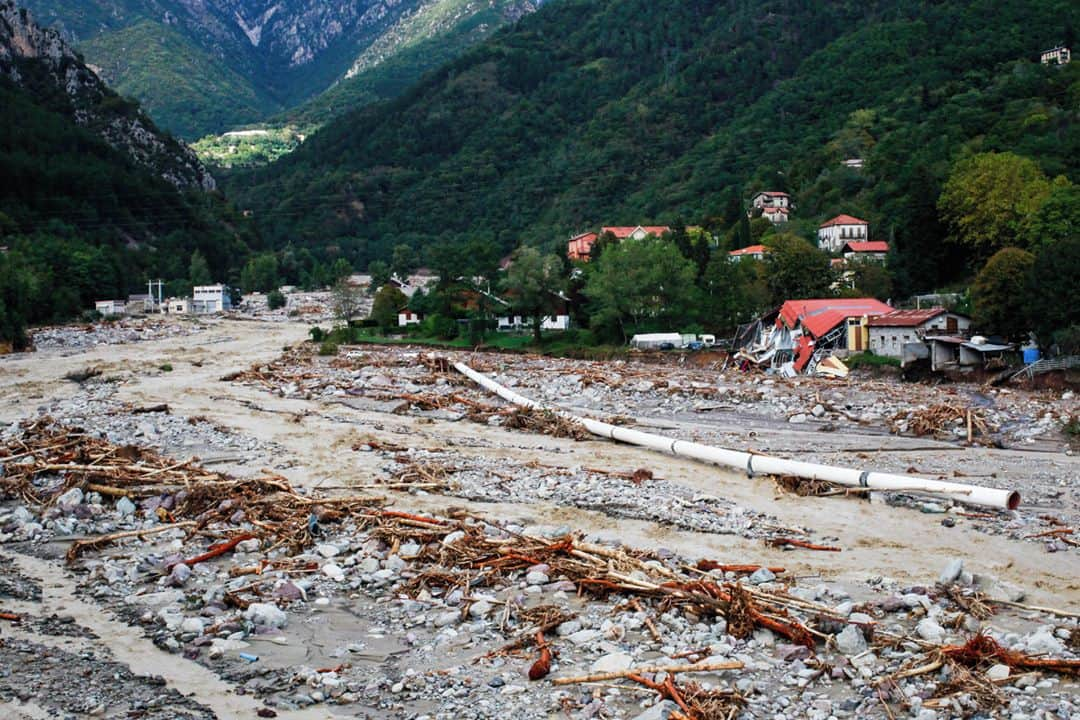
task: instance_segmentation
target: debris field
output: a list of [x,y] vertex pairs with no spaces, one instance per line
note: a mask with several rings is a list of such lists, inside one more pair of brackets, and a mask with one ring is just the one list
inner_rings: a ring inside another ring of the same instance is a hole
[[[1048,563],[1073,563],[1078,513],[1073,459],[1055,423],[1076,409],[1068,392],[903,386],[889,379],[779,379],[666,360],[602,362],[375,347],[349,348],[328,358],[301,344],[278,357],[218,375],[216,392],[254,413],[275,413],[297,425],[339,423],[351,433],[335,483],[302,482],[305,459],[284,437],[252,437],[210,418],[183,415],[175,404],[131,402],[124,384],[148,381],[90,376],[0,431],[0,657],[0,706],[77,717],[248,717],[555,718],[820,718],[1075,717],[1080,714],[1080,629],[1076,587],[1050,590],[1057,603],[1030,600],[1031,589],[1002,579],[962,552],[916,583],[884,567],[866,567],[859,582],[824,569],[851,550],[810,513],[794,524],[786,505],[810,501],[887,515],[940,518],[943,533],[972,528]],[[634,465],[611,466],[603,452],[609,447],[555,414],[511,408],[452,371],[458,359],[532,398],[591,417],[736,449],[803,455],[820,462],[866,462],[904,473],[916,461],[918,474],[1020,489],[1026,503],[1019,511],[985,512],[956,502],[895,493],[865,493],[787,478],[769,479],[781,504],[757,503],[717,482],[693,484],[662,455],[637,453]],[[233,689],[229,698],[177,692],[167,667],[159,679],[113,655],[95,613],[142,636],[199,676]],[[76,619],[50,614],[47,567],[69,579]],[[74,692],[57,681],[63,666],[78,674],[89,692]],[[656,530],[612,534],[590,517]],[[731,538],[730,552],[717,553],[712,537]],[[573,508],[561,524],[547,508]],[[975,435],[967,445],[968,410]]]

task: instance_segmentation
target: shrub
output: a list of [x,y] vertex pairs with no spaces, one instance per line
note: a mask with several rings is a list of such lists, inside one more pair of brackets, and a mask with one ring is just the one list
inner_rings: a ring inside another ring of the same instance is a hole
[[275,310],[284,307],[287,303],[285,296],[278,290],[273,290],[268,294],[267,299],[269,310]]
[[166,363],[159,366],[159,369],[164,372],[171,372],[173,369],[172,365],[168,363]]
[[321,356],[332,356],[338,354],[338,344],[331,341],[325,341],[320,344],[318,354]]
[[317,326],[314,326],[309,329],[308,333],[310,336],[312,341],[316,343],[320,343],[326,339],[328,332]]

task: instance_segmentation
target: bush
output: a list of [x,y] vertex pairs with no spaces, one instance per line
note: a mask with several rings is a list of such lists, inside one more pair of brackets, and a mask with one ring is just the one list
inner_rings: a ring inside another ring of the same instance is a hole
[[899,359],[891,357],[877,355],[870,351],[867,351],[862,353],[850,356],[843,362],[851,369],[863,366],[868,367],[884,367],[889,366],[898,367],[902,364]]
[[320,343],[326,339],[328,332],[317,326],[314,326],[309,329],[308,333],[310,336],[312,341],[316,343]]
[[328,340],[321,343],[318,353],[321,356],[335,356],[338,352],[338,344]]
[[164,372],[170,372],[173,370],[173,366],[168,363],[166,363],[159,366],[159,369]]
[[278,290],[273,290],[268,294],[267,299],[269,309],[274,310],[285,307],[287,301],[283,293]]

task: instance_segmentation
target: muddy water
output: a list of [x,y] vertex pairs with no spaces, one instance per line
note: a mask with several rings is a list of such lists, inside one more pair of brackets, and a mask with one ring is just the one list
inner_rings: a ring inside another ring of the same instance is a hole
[[[163,677],[168,685],[214,711],[220,718],[252,717],[262,704],[254,698],[234,694],[232,687],[208,669],[194,662],[179,661],[175,656],[160,650],[137,629],[108,617],[102,609],[75,596],[77,583],[50,561],[0,550],[0,554],[12,560],[21,573],[41,583],[42,595],[39,612],[43,614],[55,613],[72,616],[77,624],[96,633],[116,660],[127,665],[139,674]],[[327,717],[325,710],[309,710],[287,711],[277,710],[278,717],[293,720],[315,720]],[[26,712],[26,706],[19,705],[20,712]],[[34,636],[35,641],[41,642],[41,636]]]

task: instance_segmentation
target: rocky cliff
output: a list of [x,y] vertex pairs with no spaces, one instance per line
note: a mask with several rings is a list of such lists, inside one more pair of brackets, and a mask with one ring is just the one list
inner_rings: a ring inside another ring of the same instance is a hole
[[51,108],[73,118],[77,124],[98,134],[110,145],[130,157],[135,163],[152,171],[179,189],[200,188],[208,191],[216,186],[214,180],[188,147],[159,131],[137,105],[118,96],[85,64],[56,31],[38,26],[29,12],[16,6],[12,0],[0,0],[0,75]]

